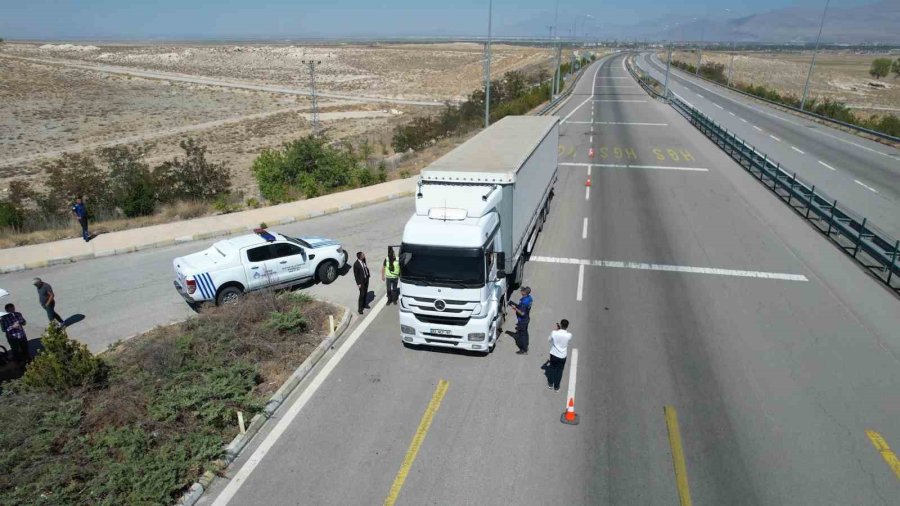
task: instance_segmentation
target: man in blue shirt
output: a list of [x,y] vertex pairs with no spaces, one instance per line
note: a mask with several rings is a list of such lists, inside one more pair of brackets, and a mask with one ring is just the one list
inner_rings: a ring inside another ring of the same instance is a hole
[[508,303],[514,308],[517,317],[516,332],[516,343],[519,349],[516,353],[522,355],[527,354],[529,342],[528,326],[530,322],[530,312],[532,304],[531,290],[530,287],[525,286],[520,289],[520,300],[518,304],[511,301]]
[[72,207],[72,212],[81,226],[84,242],[89,242],[91,238],[88,231],[87,212],[82,198],[78,197]]

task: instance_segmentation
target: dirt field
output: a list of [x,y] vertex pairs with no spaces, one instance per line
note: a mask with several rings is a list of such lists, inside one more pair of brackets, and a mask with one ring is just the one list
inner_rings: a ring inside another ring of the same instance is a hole
[[[896,59],[900,54],[881,55],[873,54],[857,54],[846,52],[823,52],[817,56],[815,69],[810,82],[810,95],[832,98],[843,102],[865,114],[900,114],[900,80],[893,74],[878,81],[867,74],[872,60],[881,57]],[[807,75],[812,53],[758,53],[738,53],[734,59],[734,80],[755,84],[762,84],[800,97]],[[726,65],[726,77],[731,58],[730,53],[703,53],[703,62],[712,61]],[[696,63],[696,54],[673,53],[673,59]],[[883,108],[896,110],[877,110],[868,108]]]
[[[126,73],[148,70],[241,83],[307,89],[310,76],[301,61],[312,58],[323,62],[316,70],[319,91],[400,99],[440,101],[459,100],[481,85],[482,47],[475,44],[305,47],[269,45],[91,45],[6,43],[0,47],[0,189],[12,178],[23,177],[40,182],[40,162],[64,152],[76,152],[121,143],[149,145],[151,162],[178,154],[177,141],[189,134],[207,144],[213,160],[229,162],[237,187],[249,196],[257,193],[248,169],[257,152],[310,132],[308,98],[293,94],[248,90],[130,75]],[[390,154],[390,129],[409,115],[426,113],[435,109],[421,106],[354,102],[336,99],[319,99],[323,123],[331,138],[375,141],[377,153]],[[510,70],[531,70],[551,64],[551,53],[545,49],[495,45],[492,71],[496,77]],[[103,71],[101,66],[117,68],[116,72]]]

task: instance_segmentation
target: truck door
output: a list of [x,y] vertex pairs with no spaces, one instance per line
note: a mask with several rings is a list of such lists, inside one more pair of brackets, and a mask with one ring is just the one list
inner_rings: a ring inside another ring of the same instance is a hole
[[277,283],[282,284],[300,280],[311,276],[311,263],[307,257],[306,252],[299,246],[291,243],[283,242],[272,244],[273,252],[273,256],[272,263],[277,276]]
[[273,253],[271,245],[267,244],[246,249],[242,258],[249,290],[254,290],[269,286],[277,283],[277,274],[274,268],[272,259]]

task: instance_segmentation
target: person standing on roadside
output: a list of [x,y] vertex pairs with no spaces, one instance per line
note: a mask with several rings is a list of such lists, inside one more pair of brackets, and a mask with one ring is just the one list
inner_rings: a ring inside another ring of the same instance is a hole
[[91,239],[88,229],[88,223],[87,212],[81,196],[75,199],[75,203],[71,208],[74,216],[79,223],[82,229],[82,233],[84,241],[87,242]]
[[26,321],[20,312],[16,312],[14,304],[10,303],[5,305],[6,314],[0,316],[0,328],[6,335],[14,360],[23,366],[30,361],[30,355],[28,351],[28,340],[24,328]]
[[364,309],[369,309],[367,298],[368,294],[368,289],[370,277],[370,273],[367,266],[365,254],[362,252],[356,252],[357,261],[353,264],[354,277],[359,290],[358,309],[358,314],[363,314]]
[[550,350],[548,378],[548,389],[559,391],[562,377],[567,357],[567,349],[572,336],[568,329],[569,323],[567,319],[563,319],[556,325],[556,329],[551,333],[548,339],[550,346]]
[[531,290],[530,287],[525,286],[520,288],[520,301],[517,303],[510,301],[509,303],[515,311],[517,316],[516,331],[516,344],[519,349],[516,353],[522,355],[527,354],[529,345],[529,341],[528,326],[530,322],[530,312],[532,304]]
[[395,254],[393,247],[388,247],[388,257],[384,260],[381,273],[382,281],[386,282],[387,300],[388,305],[392,303],[396,305],[399,297],[399,289],[398,287],[400,271],[400,266]]
[[41,307],[45,309],[48,319],[52,325],[55,321],[61,327],[65,325],[63,319],[55,311],[55,295],[52,289],[51,285],[42,281],[41,278],[35,277],[33,283],[37,290]]

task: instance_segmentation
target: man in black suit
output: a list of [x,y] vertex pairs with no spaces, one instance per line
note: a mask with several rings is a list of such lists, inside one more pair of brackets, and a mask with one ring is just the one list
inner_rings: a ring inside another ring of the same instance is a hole
[[353,264],[354,277],[359,290],[358,311],[359,314],[363,314],[363,310],[368,308],[367,299],[370,274],[368,267],[366,263],[366,258],[364,252],[356,252],[357,261]]

